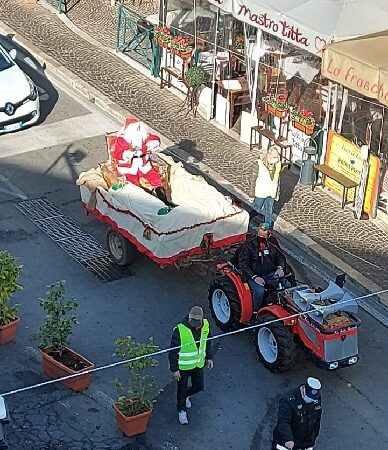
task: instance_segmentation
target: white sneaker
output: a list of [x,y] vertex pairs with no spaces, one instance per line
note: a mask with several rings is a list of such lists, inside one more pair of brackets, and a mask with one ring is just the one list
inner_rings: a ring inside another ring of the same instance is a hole
[[186,411],[180,411],[178,414],[179,423],[182,425],[190,423],[188,421],[188,420]]
[[190,397],[187,397],[185,403],[186,408],[188,409],[192,407],[192,403],[191,402]]

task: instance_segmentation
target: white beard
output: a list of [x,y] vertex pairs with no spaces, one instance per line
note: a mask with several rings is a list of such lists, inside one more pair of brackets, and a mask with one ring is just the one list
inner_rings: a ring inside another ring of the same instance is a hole
[[147,129],[145,125],[141,122],[137,122],[128,125],[123,134],[124,139],[131,145],[134,147],[142,148],[143,144],[147,138],[149,134]]

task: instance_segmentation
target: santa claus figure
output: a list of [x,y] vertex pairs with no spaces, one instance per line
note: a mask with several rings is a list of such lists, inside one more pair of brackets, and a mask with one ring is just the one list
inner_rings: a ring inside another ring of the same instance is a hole
[[167,199],[160,174],[151,163],[151,154],[160,149],[160,137],[149,133],[145,124],[134,119],[126,121],[126,126],[119,130],[118,136],[112,154],[112,158],[117,162],[117,170],[120,174],[125,176],[128,181],[140,186],[148,185],[153,193],[164,202],[170,206],[173,206]]

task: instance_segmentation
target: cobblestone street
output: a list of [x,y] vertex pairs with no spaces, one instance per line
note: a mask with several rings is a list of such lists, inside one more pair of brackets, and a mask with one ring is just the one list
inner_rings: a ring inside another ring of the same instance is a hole
[[[178,111],[180,100],[166,89],[160,90],[157,84],[146,78],[119,58],[90,44],[68,29],[57,16],[38,5],[27,5],[17,0],[0,0],[0,19],[83,80],[89,83],[110,99],[146,122],[156,130],[178,144],[182,148],[221,175],[236,187],[251,195],[256,172],[256,153],[249,152],[249,148],[218,129],[201,117],[194,118]],[[388,235],[372,221],[356,221],[350,209],[340,210],[339,201],[319,189],[313,193],[309,187],[297,185],[297,175],[289,171],[284,171],[282,178],[281,198],[275,209],[282,219],[294,225],[322,246],[383,288],[388,286],[388,275],[386,270],[388,249]],[[78,26],[105,45],[111,46],[114,35],[114,15],[108,6],[100,8],[102,1],[82,0],[70,11],[69,17]]]

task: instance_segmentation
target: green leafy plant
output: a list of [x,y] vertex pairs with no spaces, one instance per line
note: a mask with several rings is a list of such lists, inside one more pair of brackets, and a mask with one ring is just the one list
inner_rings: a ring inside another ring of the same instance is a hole
[[7,251],[0,251],[0,326],[7,325],[16,319],[19,305],[16,304],[12,306],[9,305],[9,301],[14,293],[23,289],[18,283],[18,280],[22,272],[23,266],[19,264],[15,257],[11,255],[11,253]]
[[155,39],[161,43],[164,42],[169,43],[172,41],[173,37],[171,33],[171,30],[166,26],[159,26],[154,28],[154,35]]
[[287,96],[283,94],[279,94],[278,96],[271,96],[263,97],[262,101],[267,104],[280,111],[286,111],[289,107],[289,105],[287,101]]
[[291,112],[291,120],[294,121],[298,122],[304,125],[311,125],[315,124],[315,120],[313,116],[313,112],[309,110],[305,109],[303,109],[293,108]]
[[207,75],[203,68],[200,66],[193,66],[186,71],[185,78],[186,84],[191,88],[195,90],[197,89],[207,81]]
[[69,339],[72,332],[73,325],[78,323],[76,316],[69,314],[75,310],[78,306],[74,299],[65,300],[65,281],[60,281],[50,285],[45,298],[40,299],[40,305],[47,314],[44,323],[39,329],[37,335],[38,345],[40,349],[49,348],[54,352],[61,356],[69,343]]
[[126,416],[135,416],[146,411],[152,410],[153,404],[161,390],[158,386],[155,377],[146,372],[150,369],[158,367],[159,363],[157,360],[151,357],[142,357],[145,355],[156,352],[160,349],[154,342],[152,336],[147,343],[136,343],[131,336],[129,336],[115,340],[115,351],[114,355],[123,360],[137,359],[125,363],[124,366],[129,371],[125,382],[115,379],[115,385],[118,393],[117,406],[120,411]]
[[170,47],[180,53],[186,52],[190,52],[194,49],[189,45],[189,40],[179,35],[172,39],[171,44],[170,42]]

